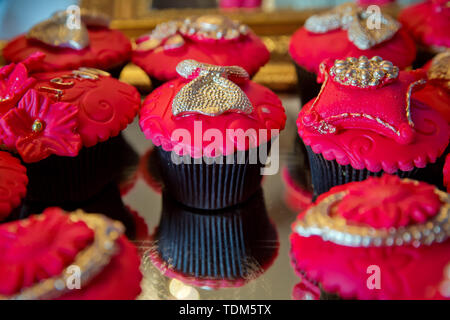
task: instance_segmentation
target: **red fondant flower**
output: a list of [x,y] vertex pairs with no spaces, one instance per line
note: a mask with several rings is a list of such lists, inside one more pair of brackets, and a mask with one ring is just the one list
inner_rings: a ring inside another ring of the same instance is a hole
[[94,232],[86,226],[85,222],[72,222],[68,216],[61,209],[55,208],[49,208],[40,216],[33,216],[26,220],[4,224],[0,228],[0,295],[11,295],[17,293],[22,289],[33,285],[38,282],[61,274],[65,268],[75,260],[77,254],[94,240]]
[[23,63],[17,64],[10,64],[0,68],[0,115],[4,114],[12,108],[16,106],[19,101],[25,93],[35,82],[35,78],[28,77],[28,73],[27,69]]
[[24,161],[28,163],[42,160],[53,154],[61,156],[76,156],[82,145],[80,135],[76,132],[77,126],[77,118],[78,110],[76,106],[61,102],[53,103],[33,89],[28,91],[19,103],[17,108],[14,108],[7,112],[0,121],[0,137],[8,148],[16,149]]
[[441,205],[440,199],[434,191],[434,186],[421,182],[414,183],[407,181],[403,181],[396,176],[385,175],[380,178],[371,178],[363,182],[349,184],[348,189],[348,194],[341,200],[337,206],[337,213],[352,222],[360,223],[369,225],[375,228],[381,228],[400,227],[418,223],[423,223],[431,217],[435,216],[439,212]]

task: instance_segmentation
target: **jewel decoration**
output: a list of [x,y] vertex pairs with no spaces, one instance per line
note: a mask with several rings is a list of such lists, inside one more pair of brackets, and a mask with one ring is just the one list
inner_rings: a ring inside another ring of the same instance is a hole
[[88,26],[98,26],[107,27],[109,24],[109,18],[102,13],[89,11],[83,9],[79,12],[80,16],[79,24],[72,27],[69,22],[73,19],[73,14],[65,10],[57,12],[48,19],[32,27],[29,31],[27,35],[28,38],[38,40],[48,45],[57,47],[74,49],[75,50],[81,50],[87,47],[89,44]]
[[428,71],[428,78],[433,81],[438,81],[443,83],[446,89],[450,91],[450,50],[448,50],[435,56],[432,61],[431,65]]
[[[369,247],[392,246],[412,245],[416,247],[423,245],[429,245],[445,241],[450,235],[450,195],[435,188],[434,192],[438,195],[442,205],[439,212],[430,219],[425,222],[412,224],[397,228],[376,228],[363,224],[350,223],[344,218],[338,215],[331,215],[333,208],[348,195],[348,191],[343,191],[329,195],[307,211],[303,219],[297,221],[295,227],[296,232],[300,235],[305,237],[314,236],[319,236],[325,241],[330,241],[336,244],[351,247]],[[402,183],[418,184],[418,182],[412,180],[404,179]]]
[[[79,267],[81,271],[80,285],[84,287],[109,264],[113,256],[117,253],[118,247],[116,242],[124,232],[124,227],[120,222],[111,220],[103,215],[97,214],[87,214],[80,210],[68,214],[61,212],[61,209],[55,208],[46,209],[40,216],[33,216],[23,221],[24,226],[15,223],[17,227],[7,230],[1,230],[0,234],[7,237],[7,239],[13,239],[20,243],[21,237],[26,238],[25,232],[30,228],[35,228],[39,227],[44,229],[59,228],[63,227],[71,232],[65,235],[60,233],[58,237],[73,241],[73,247],[68,249],[63,246],[68,243],[55,243],[54,248],[50,247],[48,251],[57,249],[64,250],[66,259],[77,249],[76,246],[82,244],[85,239],[71,239],[77,230],[84,230],[84,223],[93,234],[92,236],[82,235],[92,241],[79,251],[71,264]],[[0,295],[0,300],[6,299],[19,300],[36,300],[53,299],[61,296],[68,292],[66,284],[72,273],[68,266],[53,276],[45,278],[38,282],[27,284],[24,283],[25,287],[19,292],[7,295]],[[52,261],[62,252],[49,252],[46,258]],[[35,255],[37,260],[39,260],[39,255]]]
[[243,68],[236,66],[218,66],[200,63],[194,60],[184,60],[177,65],[177,72],[186,79],[193,79],[179,91],[173,100],[172,105],[172,112],[174,116],[193,114],[197,113],[210,116],[217,116],[226,112],[232,111],[247,114],[251,114],[253,110],[253,106],[244,92],[236,83],[247,81],[249,77],[247,72]]
[[350,57],[345,60],[336,60],[330,70],[330,75],[333,80],[343,85],[364,88],[376,86],[383,84],[397,78],[399,72],[399,68],[393,65],[391,61],[384,60],[376,55],[369,60],[366,56],[361,56],[358,58]]
[[344,3],[322,14],[314,15],[307,19],[305,23],[305,28],[314,33],[325,33],[333,30],[340,29],[347,30],[348,38],[355,46],[362,50],[366,50],[393,37],[395,33],[399,30],[400,24],[394,19],[387,15],[380,14],[380,27],[371,27],[371,21],[368,19],[373,19],[373,13],[369,12],[353,3]]
[[136,51],[146,51],[158,49],[165,50],[170,50],[182,47],[185,43],[185,38],[190,38],[196,41],[235,40],[244,35],[248,35],[249,29],[247,26],[234,21],[224,16],[216,15],[207,15],[203,16],[189,17],[183,20],[176,20],[163,23],[157,25],[150,35],[142,37],[136,41]]

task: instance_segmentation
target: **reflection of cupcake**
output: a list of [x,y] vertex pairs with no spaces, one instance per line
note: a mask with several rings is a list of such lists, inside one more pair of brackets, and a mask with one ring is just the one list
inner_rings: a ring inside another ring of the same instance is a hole
[[301,102],[303,106],[318,94],[320,87],[316,80],[319,70],[320,63],[325,59],[329,58],[333,60],[363,55],[370,57],[379,56],[391,61],[401,69],[409,67],[414,59],[416,54],[414,43],[408,34],[400,29],[400,25],[392,18],[387,15],[382,15],[380,28],[369,28],[371,23],[371,14],[351,3],[346,3],[336,7],[329,12],[313,16],[306,20],[304,27],[295,32],[291,39],[289,51],[297,66]]
[[166,22],[159,25],[148,35],[143,36],[137,39],[132,59],[134,63],[143,69],[151,77],[154,88],[162,83],[178,77],[176,67],[179,62],[188,59],[193,59],[203,63],[225,66],[237,65],[243,68],[252,76],[268,61],[270,56],[269,52],[263,43],[248,27],[223,16],[207,15],[208,16],[191,17],[181,20]]
[[268,218],[261,189],[243,205],[217,211],[213,214],[180,206],[167,195],[163,195],[163,207],[160,223],[154,236],[155,246],[154,250],[149,253],[154,265],[165,275],[195,286],[216,288],[227,287],[240,287],[259,276],[271,266],[278,252],[278,236],[275,228]]
[[[449,125],[438,113],[427,106],[411,98],[412,92],[424,83],[422,72],[398,72],[398,68],[378,57],[369,58],[363,57],[335,61],[334,65],[327,61],[322,64],[322,75],[325,80],[320,93],[317,98],[306,105],[302,110],[297,121],[300,136],[306,145],[310,161],[314,191],[316,195],[326,192],[333,186],[353,181],[363,180],[370,176],[380,176],[383,172],[432,182],[441,187],[442,183],[442,176],[435,176],[432,172],[442,172],[442,163],[436,160],[442,156],[449,142]],[[437,171],[433,166],[440,166]]]
[[25,167],[21,165],[20,161],[6,152],[0,151],[0,221],[4,220],[10,215],[13,210],[20,210],[20,205],[26,193],[26,188],[28,180]]
[[323,292],[338,294],[343,299],[433,299],[442,297],[437,288],[443,276],[444,269],[450,260],[449,222],[450,216],[450,200],[449,195],[425,183],[411,180],[402,180],[395,176],[386,175],[380,178],[370,178],[363,182],[356,182],[334,188],[327,193],[320,196],[315,204],[299,217],[292,227],[294,233],[291,237],[291,258],[300,277],[308,282],[317,284]]
[[136,249],[123,235],[123,226],[119,223],[100,215],[89,214],[79,211],[67,214],[59,208],[52,208],[46,210],[42,215],[32,216],[28,219],[4,224],[0,226],[0,250],[2,254],[0,258],[0,297],[8,299],[60,299],[64,300],[135,299],[140,292],[140,282],[142,277],[139,269],[140,261]]
[[[49,19],[36,25],[25,35],[21,35],[10,41],[3,49],[3,57],[10,62],[20,62],[32,54],[39,51],[45,53],[46,57],[35,71],[53,71],[75,69],[82,67],[90,67],[110,71],[117,79],[122,68],[128,61],[131,55],[131,44],[124,34],[117,30],[108,29],[109,19],[100,13],[90,13],[82,10],[80,18],[72,21],[69,13],[62,11],[57,13]],[[79,24],[79,28],[69,28],[69,21]]]
[[[16,65],[9,65],[0,70],[8,87],[17,88],[9,79],[14,76],[22,83],[29,83],[26,90],[21,90],[13,93],[13,98],[1,109],[0,128],[0,139],[7,149],[18,153],[26,165],[30,180],[28,198],[37,201],[81,201],[91,197],[115,177],[115,170],[124,156],[119,152],[125,143],[119,133],[133,120],[139,109],[140,97],[136,89],[111,77],[106,73],[97,69],[82,68],[77,70],[35,74],[28,76],[25,66],[20,63]],[[33,63],[33,67],[39,63],[27,61],[28,64]],[[20,69],[20,73],[16,74],[16,69]]]
[[448,31],[450,28],[450,7],[447,0],[428,0],[421,3],[415,4],[404,9],[399,16],[399,20],[405,28],[414,38],[418,46],[418,51],[417,58],[414,64],[415,67],[420,67],[424,64],[436,54],[450,48],[450,35]]
[[251,196],[259,187],[261,180],[261,173],[273,140],[284,127],[286,117],[280,101],[274,93],[262,86],[248,80],[248,74],[240,67],[223,67],[201,64],[190,59],[177,65],[178,72],[184,77],[168,82],[149,95],[144,102],[140,115],[140,126],[147,138],[153,141],[159,154],[164,187],[176,200],[190,207],[208,209],[217,209],[243,202]]
[[432,108],[440,112],[447,122],[450,124],[450,49],[435,56],[433,60],[428,64],[427,62],[427,70],[428,80],[426,86],[422,89],[414,93],[413,98],[418,100],[428,105]]

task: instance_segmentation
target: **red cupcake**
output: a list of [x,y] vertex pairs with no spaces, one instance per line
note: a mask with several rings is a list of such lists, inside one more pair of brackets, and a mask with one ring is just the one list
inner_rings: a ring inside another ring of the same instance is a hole
[[124,229],[122,225],[101,215],[93,214],[86,214],[80,210],[72,213],[67,213],[58,208],[50,208],[40,215],[32,216],[24,220],[4,224],[0,226],[0,271],[0,299],[25,299],[30,300],[41,299],[80,300],[124,300],[135,299],[141,291],[140,284],[142,276],[139,270],[140,260],[136,249],[123,235]]
[[335,294],[345,299],[449,299],[448,292],[442,292],[440,286],[446,267],[450,261],[449,221],[450,207],[449,195],[425,183],[396,177],[388,174],[380,178],[371,178],[362,182],[356,182],[334,188],[319,197],[314,205],[298,217],[292,228],[294,233],[291,237],[291,256],[297,273],[308,282],[314,283],[325,292]]
[[83,67],[88,67],[106,70],[118,78],[123,67],[131,59],[131,43],[124,34],[117,30],[109,29],[109,18],[102,13],[82,11],[73,13],[65,11],[55,13],[51,18],[36,25],[25,35],[20,35],[9,42],[3,49],[3,56],[9,62],[17,63],[25,59],[30,55],[36,52],[45,52],[45,59],[36,70],[42,72],[76,69]]
[[376,56],[381,56],[385,59],[391,61],[401,69],[409,67],[414,60],[416,52],[414,42],[410,36],[401,28],[399,23],[389,16],[380,13],[380,26],[369,27],[374,23],[373,18],[374,12],[368,11],[352,3],[344,3],[325,13],[312,16],[306,20],[305,25],[294,33],[290,42],[289,52],[297,67],[301,101],[304,105],[318,94],[320,87],[316,79],[319,72],[319,65],[325,59],[329,58],[333,60],[364,55],[369,57]]
[[98,69],[82,68],[76,70],[28,74],[27,68],[35,69],[40,64],[38,60],[43,55],[35,55],[23,63],[14,64],[0,68],[1,95],[8,97],[0,104],[0,140],[4,147],[13,152],[17,152],[27,167],[30,181],[28,197],[32,200],[45,201],[83,201],[94,195],[115,177],[114,168],[121,164],[122,156],[118,152],[126,144],[119,133],[133,120],[140,106],[140,96],[135,88],[113,78],[107,73]]
[[399,20],[407,31],[412,35],[418,46],[418,52],[414,67],[420,67],[433,57],[436,54],[450,48],[450,35],[448,31],[450,28],[450,7],[447,0],[428,0],[423,2],[409,6],[402,11],[399,16]]
[[299,115],[297,122],[299,134],[306,146],[310,161],[313,184],[315,195],[327,192],[331,187],[353,181],[361,181],[370,176],[379,176],[386,173],[427,181],[442,188],[442,158],[449,143],[450,132],[449,125],[437,111],[411,97],[413,93],[424,85],[426,76],[422,71],[401,71],[390,62],[377,57],[369,59],[364,55],[359,58],[347,58],[346,60],[326,61],[321,65],[321,72],[324,82],[318,97],[304,106]]
[[206,209],[218,209],[244,202],[259,188],[268,153],[280,131],[284,128],[286,117],[283,106],[277,96],[268,89],[249,80],[246,71],[237,66],[225,67],[202,64],[192,60],[185,60],[176,67],[182,77],[168,82],[150,94],[145,100],[140,112],[140,126],[147,138],[152,140],[160,157],[161,171],[165,189],[177,200],[190,207]]
[[25,197],[28,180],[26,173],[26,168],[19,162],[21,161],[6,152],[0,151],[0,221],[7,219],[14,209],[19,209],[23,198]]
[[177,20],[163,23],[157,26],[151,34],[140,37],[136,41],[136,46],[133,52],[132,61],[141,68],[151,77],[153,86],[157,87],[164,82],[177,78],[176,66],[183,60],[192,59],[203,63],[224,66],[230,66],[235,65],[244,68],[251,77],[264,65],[269,61],[270,54],[264,44],[247,26],[231,20],[225,16],[208,15],[196,17],[189,17],[183,20]]

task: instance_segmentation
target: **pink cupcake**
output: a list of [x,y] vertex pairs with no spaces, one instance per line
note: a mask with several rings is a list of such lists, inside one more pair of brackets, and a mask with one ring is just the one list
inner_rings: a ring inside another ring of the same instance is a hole
[[[123,67],[131,59],[131,44],[128,38],[118,30],[109,29],[109,18],[102,14],[81,10],[79,21],[72,21],[69,13],[65,11],[58,12],[48,19],[36,25],[25,35],[20,35],[9,42],[3,49],[3,57],[9,62],[17,63],[25,59],[32,54],[39,51],[45,53],[45,58],[35,71],[43,72],[76,69],[83,67],[90,67],[105,70],[111,73],[114,77],[118,78]],[[71,21],[79,25],[69,28]]]
[[364,55],[368,57],[380,56],[402,69],[409,67],[414,60],[416,52],[414,42],[410,36],[404,31],[396,20],[387,15],[382,14],[380,28],[369,28],[371,21],[371,14],[352,3],[346,3],[336,7],[328,12],[312,16],[306,20],[305,25],[294,33],[290,42],[289,52],[297,67],[300,95],[303,106],[318,94],[320,87],[316,79],[319,73],[320,63],[325,59],[335,60]]
[[264,44],[247,26],[231,20],[225,16],[207,15],[206,16],[190,17],[183,20],[177,20],[163,23],[159,25],[148,35],[142,36],[136,40],[136,46],[133,52],[132,61],[146,72],[151,78],[153,86],[156,87],[165,82],[178,77],[176,67],[182,60],[191,59],[199,62],[221,66],[239,66],[244,68],[251,77],[269,60],[270,54]]
[[0,104],[0,141],[4,148],[19,155],[27,168],[29,180],[28,199],[43,202],[74,202],[86,200],[96,194],[115,178],[118,173],[115,169],[122,165],[123,157],[120,151],[125,149],[126,144],[120,134],[135,117],[140,106],[140,96],[135,88],[111,77],[107,72],[92,68],[31,74],[27,71],[41,67],[42,55],[36,54],[22,63],[8,65],[0,69],[0,90],[3,97],[7,97]]
[[[334,188],[319,197],[314,205],[300,215],[292,226],[291,245],[291,258],[297,274],[302,278],[302,283],[313,285],[320,290],[312,290],[310,296],[317,298],[318,294],[334,295],[344,299],[450,299],[447,292],[441,284],[450,261],[449,221],[450,217],[450,196],[425,183],[406,179],[403,180],[395,176],[385,175],[380,178],[371,178],[362,182],[356,182]],[[305,284],[300,290],[309,289]]]
[[395,174],[403,178],[409,178],[426,181],[442,188],[442,162],[449,144],[450,130],[449,125],[441,115],[429,106],[413,98],[413,94],[427,83],[424,71],[401,71],[390,62],[379,57],[369,58],[362,56],[358,58],[351,57],[345,60],[325,61],[321,66],[321,72],[324,82],[318,97],[303,107],[297,121],[299,134],[306,146],[310,162],[313,187],[316,196],[327,191],[334,186],[354,181],[360,181],[372,176],[380,176],[384,173]]
[[268,89],[249,80],[246,70],[236,66],[226,67],[209,65],[186,59],[176,67],[182,77],[168,82],[150,94],[145,100],[140,112],[140,126],[147,139],[151,139],[158,153],[165,190],[174,198],[187,206],[204,209],[218,209],[237,204],[246,200],[259,188],[268,153],[279,132],[284,128],[286,117],[282,104],[278,97]]
[[447,0],[429,0],[409,6],[402,11],[399,16],[399,20],[407,31],[412,35],[418,47],[418,52],[414,67],[421,67],[436,54],[450,48],[450,35],[448,31],[450,28],[450,7]]
[[18,221],[0,225],[0,252],[0,297],[4,299],[47,300],[134,300],[141,292],[140,283],[142,276],[139,269],[140,261],[136,248],[125,238],[123,225],[98,214],[86,214],[82,211],[67,213],[58,208],[49,208],[44,213]]

